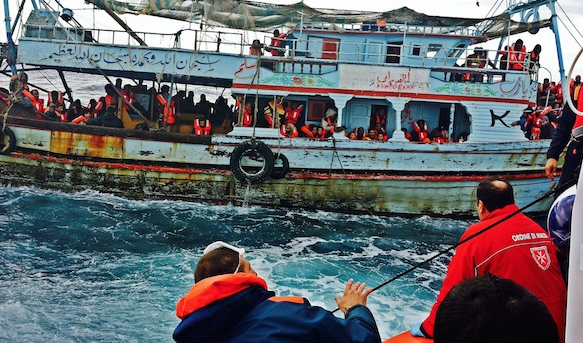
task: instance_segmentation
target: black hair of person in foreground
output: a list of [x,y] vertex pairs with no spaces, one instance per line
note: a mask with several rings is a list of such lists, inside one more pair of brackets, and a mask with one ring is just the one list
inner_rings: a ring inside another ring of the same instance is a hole
[[549,343],[558,343],[558,331],[552,316],[545,305],[533,294],[526,289],[513,281],[490,274],[485,274],[464,281],[453,287],[444,300],[437,311],[434,331],[434,343],[441,343]]

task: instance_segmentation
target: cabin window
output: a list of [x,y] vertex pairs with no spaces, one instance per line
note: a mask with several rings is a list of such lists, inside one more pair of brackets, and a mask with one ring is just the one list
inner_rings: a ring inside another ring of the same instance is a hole
[[308,120],[313,121],[318,121],[322,119],[325,115],[327,108],[334,108],[334,102],[330,100],[309,100],[309,105]]
[[441,44],[429,44],[428,49],[426,54],[426,58],[434,58],[440,50],[441,50],[442,46]]
[[400,42],[392,42],[388,44],[387,49],[386,58],[385,62],[388,63],[398,64],[400,63],[400,59],[402,44],[404,43]]
[[420,56],[421,52],[421,47],[418,45],[414,45],[412,49],[412,56]]
[[459,44],[454,48],[453,48],[449,51],[448,56],[450,58],[456,58],[460,56],[465,49],[465,44],[461,43],[463,44]]

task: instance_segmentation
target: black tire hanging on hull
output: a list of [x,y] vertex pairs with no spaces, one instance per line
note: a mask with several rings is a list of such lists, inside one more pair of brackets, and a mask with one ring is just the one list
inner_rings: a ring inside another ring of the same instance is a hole
[[[262,182],[269,177],[273,169],[274,161],[274,155],[270,148],[263,142],[254,140],[249,140],[241,143],[234,149],[230,159],[230,166],[231,170],[237,179],[243,183],[256,184]],[[244,158],[251,160],[251,165],[245,165],[242,163]]]
[[[287,157],[283,154],[281,153],[275,153],[274,156],[274,167],[271,172],[270,177],[274,179],[281,179],[285,177],[289,171],[289,161]],[[282,166],[281,167],[277,167],[276,168],[275,163],[277,160],[281,160],[282,164]]]
[[2,131],[0,135],[0,155],[7,155],[11,153],[14,149],[16,145],[16,141],[15,136],[13,132],[10,128],[6,127]]

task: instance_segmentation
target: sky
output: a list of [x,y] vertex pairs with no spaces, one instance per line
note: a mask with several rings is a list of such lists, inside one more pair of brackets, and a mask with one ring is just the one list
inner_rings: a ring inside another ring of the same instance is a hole
[[[511,2],[517,1],[499,0],[486,0],[472,1],[450,0],[445,1],[427,0],[316,0],[304,0],[305,4],[312,7],[372,11],[386,11],[406,6],[416,11],[431,15],[483,18],[491,14],[493,7],[501,5],[495,12],[497,14]],[[573,24],[583,29],[583,1],[577,0],[558,0],[557,6],[565,72],[568,72],[583,44],[583,39]],[[544,68],[540,73],[541,79],[546,77],[559,81],[559,67],[553,32],[547,28],[542,30],[536,35],[526,33],[513,37],[513,41],[518,38],[523,39],[528,52],[537,44],[542,44],[541,64]],[[156,18],[131,15],[125,15],[121,18],[133,29],[137,31],[147,31],[161,33],[173,33],[182,28],[188,27],[188,23],[176,22],[172,25],[165,25],[157,24]],[[94,12],[83,0],[59,0],[62,5],[72,9],[77,20],[88,27],[92,27]],[[583,57],[575,66],[573,75],[583,73]],[[11,17],[14,18],[16,12],[15,5],[21,0],[8,0],[11,4]],[[0,30],[0,41],[5,43],[6,39],[4,24]],[[295,0],[274,0],[273,3],[290,4]],[[116,24],[111,22],[105,26],[111,29],[122,29]],[[497,48],[497,43],[484,44],[486,48],[493,49]],[[51,5],[56,6],[55,0],[51,0]],[[0,14],[4,17],[4,11],[2,7]]]

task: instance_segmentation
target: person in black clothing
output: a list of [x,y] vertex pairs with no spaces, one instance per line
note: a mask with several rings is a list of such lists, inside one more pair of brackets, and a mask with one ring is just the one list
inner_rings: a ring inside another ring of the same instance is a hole
[[108,127],[119,128],[124,128],[123,122],[116,116],[116,112],[115,107],[110,106],[106,110],[104,114],[96,118],[91,118],[87,121],[86,125],[91,125]]
[[558,125],[552,137],[552,141],[547,153],[547,160],[545,168],[545,175],[552,181],[557,174],[557,161],[564,148],[568,145],[564,163],[562,167],[562,173],[556,188],[563,186],[570,181],[578,178],[582,159],[583,137],[571,139],[571,133],[576,119],[576,115],[567,103],[564,108],[561,116],[557,119]]

